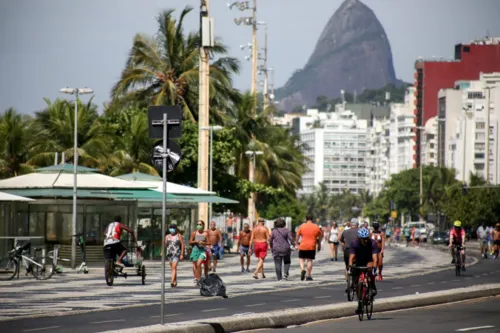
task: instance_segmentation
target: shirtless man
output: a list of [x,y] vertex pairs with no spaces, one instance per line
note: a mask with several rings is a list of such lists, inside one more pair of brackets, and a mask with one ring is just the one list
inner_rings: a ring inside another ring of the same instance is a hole
[[254,246],[253,247],[253,251],[256,257],[259,260],[255,271],[253,275],[254,279],[258,279],[258,274],[260,270],[263,279],[265,277],[264,270],[263,263],[264,265],[264,260],[267,255],[268,247],[268,242],[270,235],[269,229],[265,226],[265,222],[263,218],[259,218],[258,225],[254,229],[251,236],[250,243],[250,247]]
[[495,228],[492,232],[493,246],[493,259],[497,259],[499,254],[500,248],[500,223],[495,224]]
[[223,238],[221,233],[219,229],[216,228],[216,224],[213,220],[212,222],[211,220],[210,227],[207,231],[208,235],[208,239],[210,246],[211,254],[211,258],[213,258],[213,265],[211,269],[215,274],[216,271],[217,263],[220,258],[221,250],[223,249],[222,244],[222,240]]
[[250,271],[249,269],[251,257],[249,251],[250,253],[250,242],[252,235],[252,231],[251,231],[248,223],[244,223],[244,229],[240,232],[238,242],[238,247],[240,255],[241,271],[242,273],[245,272],[244,263],[244,258],[246,255],[247,261],[246,268],[246,272],[249,273]]

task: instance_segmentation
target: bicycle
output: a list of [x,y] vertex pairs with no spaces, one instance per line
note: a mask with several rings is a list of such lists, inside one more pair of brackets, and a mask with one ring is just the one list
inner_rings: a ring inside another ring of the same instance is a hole
[[[73,235],[73,237],[78,237],[78,246],[80,247],[82,258],[82,262],[80,266],[76,269],[77,273],[81,273],[88,274],[88,269],[86,263],[86,255],[85,240],[83,236],[85,234],[81,233],[79,234]],[[59,274],[63,272],[63,267],[58,265],[59,260],[66,262],[70,262],[70,259],[62,258],[59,257],[59,253],[60,245],[56,243],[53,250],[48,252],[47,256],[52,259],[54,264],[56,268],[55,273]]]
[[460,245],[454,245],[455,257],[455,272],[456,276],[460,276],[461,275],[462,265],[462,257],[461,252],[462,250],[465,251],[465,247],[463,247]]
[[348,273],[347,275],[347,279],[346,286],[347,286],[346,290],[347,298],[349,302],[354,300],[354,294],[355,296],[357,286],[353,278],[352,273]]
[[[373,311],[373,303],[374,299],[372,295],[372,290],[369,272],[374,268],[368,267],[358,267],[354,266],[353,269],[358,270],[360,273],[357,285],[358,308],[362,309],[358,313],[359,320],[362,321],[365,311],[368,320],[371,320]],[[361,307],[359,307],[360,301],[361,303]]]
[[9,253],[7,257],[0,259],[0,280],[6,281],[11,280],[17,275],[18,280],[20,276],[20,272],[21,262],[24,262],[26,269],[26,275],[31,274],[38,280],[47,280],[52,276],[55,270],[55,267],[51,259],[45,256],[37,257],[37,253],[41,252],[42,248],[33,248],[35,254],[33,258],[24,255],[31,247],[31,243],[27,242],[26,244],[18,246],[17,243]]
[[[143,259],[142,254],[145,247],[142,241],[138,241],[136,247],[130,247],[127,254],[124,258],[123,262],[126,267],[135,267],[137,276],[141,276],[142,285],[145,285],[146,277],[147,276],[145,267],[142,263]],[[104,267],[105,273],[105,281],[108,286],[112,286],[114,283],[114,278],[120,276],[121,276],[127,279],[128,273],[123,271],[124,267],[116,266],[116,257],[118,256],[113,256],[112,252],[109,246],[104,246],[104,251],[105,263]],[[127,260],[128,256],[132,253],[130,260]],[[135,252],[131,251],[135,248]]]

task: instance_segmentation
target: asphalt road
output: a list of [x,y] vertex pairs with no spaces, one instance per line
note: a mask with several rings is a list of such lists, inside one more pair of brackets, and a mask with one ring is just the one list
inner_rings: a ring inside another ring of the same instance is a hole
[[416,309],[382,313],[374,313],[371,321],[359,321],[357,317],[352,317],[307,324],[299,327],[281,329],[252,331],[256,333],[278,333],[283,332],[290,333],[335,332],[353,333],[362,332],[367,329],[373,333],[401,332],[410,333],[434,333],[461,332],[496,333],[500,332],[500,297],[489,298]]
[[[289,308],[347,302],[344,292],[344,285],[325,286],[242,296],[225,299],[217,298],[173,304],[166,307],[166,322],[176,322],[241,314],[250,312],[255,313]],[[28,319],[0,322],[0,332],[40,332],[45,328],[52,333],[61,332],[81,333],[100,332],[113,329],[128,328],[159,324],[160,305],[149,305],[142,307],[98,312],[76,315]],[[488,260],[481,260],[476,265],[472,266],[460,277],[455,276],[453,266],[447,270],[426,275],[378,282],[379,298],[383,298],[450,289],[488,283],[494,283],[499,281],[500,267],[500,261]],[[352,303],[354,312],[356,303]]]

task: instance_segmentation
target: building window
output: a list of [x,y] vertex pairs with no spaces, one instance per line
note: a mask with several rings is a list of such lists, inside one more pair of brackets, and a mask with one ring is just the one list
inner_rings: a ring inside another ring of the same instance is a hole
[[485,151],[485,143],[475,143],[475,150],[478,151]]
[[470,53],[470,47],[468,46],[464,46],[463,48],[463,52],[468,53]]
[[483,99],[484,97],[483,98],[483,93],[481,92],[468,92],[468,99]]
[[485,122],[476,122],[476,129],[485,129]]
[[485,133],[475,133],[475,139],[478,140],[485,140]]
[[475,153],[475,158],[478,159],[484,159],[485,154],[483,153]]

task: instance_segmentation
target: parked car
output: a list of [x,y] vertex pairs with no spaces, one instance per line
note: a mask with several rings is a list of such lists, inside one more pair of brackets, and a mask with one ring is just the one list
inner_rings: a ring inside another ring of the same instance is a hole
[[431,241],[434,244],[448,244],[449,242],[449,233],[441,231],[439,232],[435,231],[432,236]]

